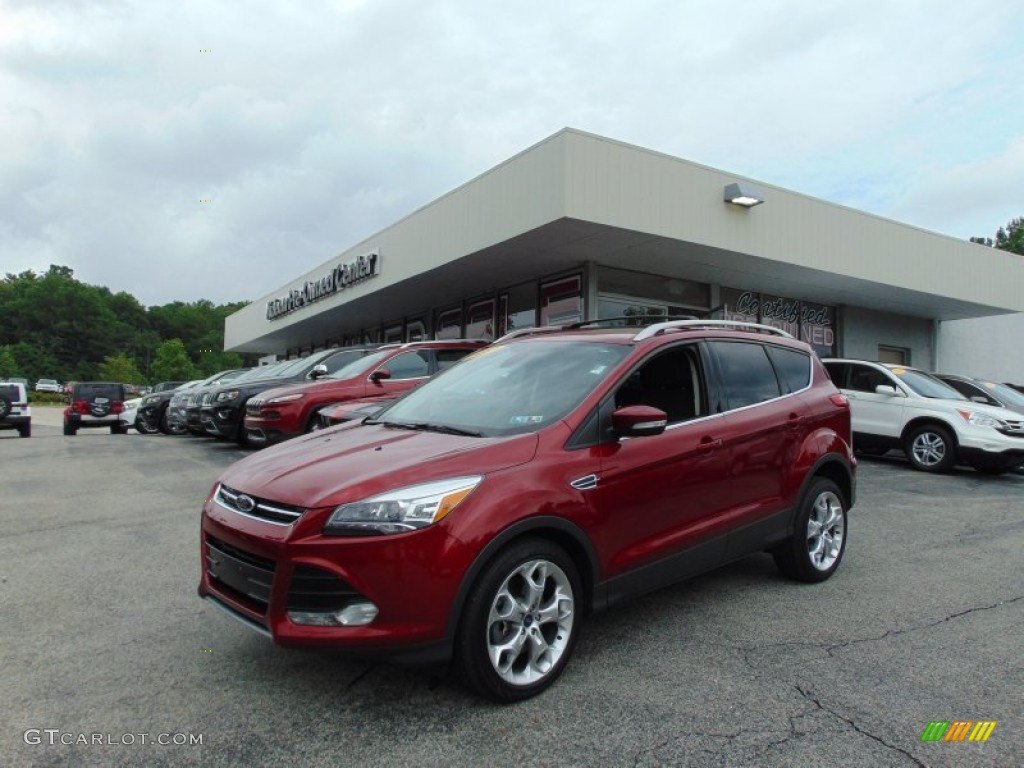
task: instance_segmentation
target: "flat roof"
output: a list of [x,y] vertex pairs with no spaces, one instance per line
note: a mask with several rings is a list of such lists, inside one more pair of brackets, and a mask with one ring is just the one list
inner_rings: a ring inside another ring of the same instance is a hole
[[[278,351],[341,334],[338,329],[370,327],[532,279],[590,263],[837,305],[850,305],[910,316],[946,320],[1024,311],[1024,258],[894,221],[762,182],[567,127],[426,205],[226,318],[225,349],[246,352]],[[369,253],[377,254],[377,272],[275,320],[267,319],[267,303]],[[736,182],[753,182],[764,194],[765,202],[749,210],[723,201],[724,186]]]

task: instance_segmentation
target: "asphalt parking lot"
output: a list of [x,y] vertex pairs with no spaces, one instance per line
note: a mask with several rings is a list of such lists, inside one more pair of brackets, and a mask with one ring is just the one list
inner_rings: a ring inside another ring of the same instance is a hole
[[[822,585],[798,585],[780,578],[768,556],[754,557],[592,618],[563,677],[545,695],[505,708],[476,700],[439,671],[360,663],[327,652],[281,649],[197,598],[199,508],[218,472],[246,452],[211,440],[81,430],[74,438],[61,435],[59,410],[35,408],[32,439],[0,431],[0,661],[3,671],[0,741],[1,765],[646,766],[1012,766],[1024,763],[1024,475],[985,477],[967,469],[939,477],[913,472],[900,457],[862,461],[846,559],[835,577]],[[930,721],[997,721],[986,743],[921,742]]]

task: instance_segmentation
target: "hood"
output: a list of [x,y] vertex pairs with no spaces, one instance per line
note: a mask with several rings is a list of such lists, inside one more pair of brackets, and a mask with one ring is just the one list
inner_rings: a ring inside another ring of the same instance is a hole
[[265,389],[260,393],[263,400],[282,395],[304,393],[322,393],[347,390],[351,384],[353,379],[324,379],[319,380],[298,382],[290,384],[282,384],[271,389]]
[[1018,421],[1022,418],[1018,412],[1002,407],[978,403],[968,400],[961,400],[930,398],[915,399],[915,404],[927,409],[932,404],[943,403],[958,410],[969,411],[973,413],[985,414],[1003,421]]
[[253,496],[303,507],[333,506],[397,488],[445,478],[493,472],[526,463],[535,455],[539,438],[536,433],[496,438],[479,438],[372,425],[355,424],[291,440],[241,460],[227,469],[219,478],[225,485]]

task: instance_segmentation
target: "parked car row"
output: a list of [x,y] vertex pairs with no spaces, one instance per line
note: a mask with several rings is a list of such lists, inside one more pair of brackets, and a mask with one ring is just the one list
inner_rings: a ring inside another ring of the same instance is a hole
[[882,455],[893,449],[903,450],[914,469],[930,472],[947,472],[957,464],[968,465],[985,474],[1003,474],[1024,464],[1024,397],[1010,387],[949,374],[934,375],[907,366],[846,359],[825,359],[824,364],[834,382],[850,400],[855,448],[868,455]]

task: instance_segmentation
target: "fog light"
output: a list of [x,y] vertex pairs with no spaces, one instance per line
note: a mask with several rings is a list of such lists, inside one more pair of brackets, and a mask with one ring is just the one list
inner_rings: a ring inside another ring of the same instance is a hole
[[372,622],[378,615],[378,608],[371,602],[360,602],[348,606],[340,611],[332,612],[291,611],[287,614],[292,623],[308,626],[364,626]]

